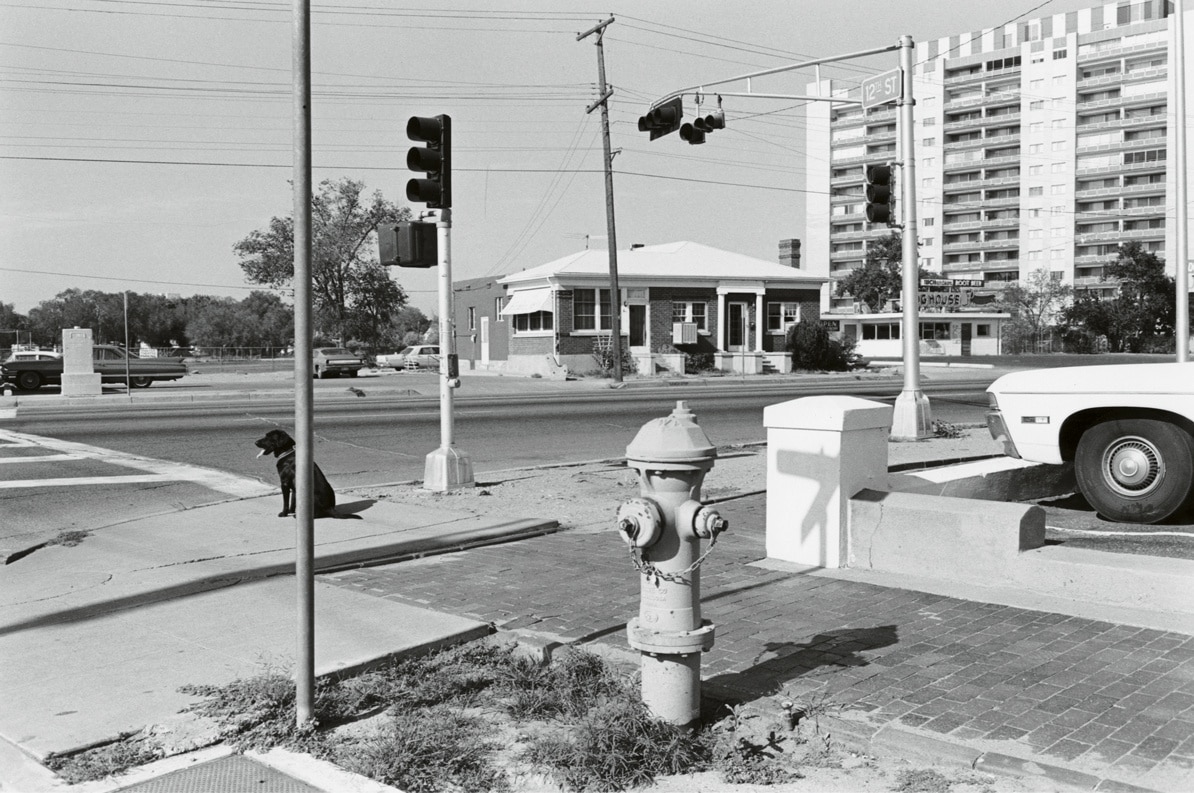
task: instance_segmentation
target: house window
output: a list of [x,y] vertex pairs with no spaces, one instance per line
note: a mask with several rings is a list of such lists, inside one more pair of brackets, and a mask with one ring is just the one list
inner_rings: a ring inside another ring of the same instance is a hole
[[476,307],[467,307],[467,318],[468,328],[471,332],[476,330]]
[[[608,289],[574,289],[573,297],[574,328],[579,331],[611,330],[610,301],[610,293]],[[598,311],[598,296],[600,300],[600,311]]]
[[703,302],[691,302],[673,301],[672,323],[696,323],[699,332],[707,330],[707,304]]
[[503,304],[503,297],[495,297],[494,313],[495,321],[500,322],[505,320],[502,314]]
[[530,313],[513,315],[513,325],[515,333],[550,332],[553,328],[553,313],[548,311],[540,311]]
[[772,333],[785,333],[787,329],[800,321],[800,311],[799,304],[795,302],[786,302],[776,303],[768,303],[767,310],[767,330]]
[[975,333],[976,337],[990,338],[991,334],[991,324],[975,324]]

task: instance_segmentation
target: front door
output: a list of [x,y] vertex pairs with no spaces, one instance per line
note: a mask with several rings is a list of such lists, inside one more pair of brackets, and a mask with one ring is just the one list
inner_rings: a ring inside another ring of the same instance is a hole
[[647,306],[630,304],[629,309],[629,326],[628,331],[630,348],[643,348],[647,347],[646,320]]
[[748,350],[748,304],[739,302],[730,302],[727,307],[727,351],[738,352]]
[[961,324],[961,356],[970,356],[972,344],[972,324],[964,320]]

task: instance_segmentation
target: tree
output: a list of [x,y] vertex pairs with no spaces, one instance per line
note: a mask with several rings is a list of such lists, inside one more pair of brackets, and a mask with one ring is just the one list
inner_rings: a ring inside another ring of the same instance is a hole
[[1047,269],[1041,268],[1032,272],[1023,280],[1009,283],[1001,292],[998,301],[999,308],[1012,314],[1012,321],[1004,328],[1004,342],[1008,351],[1022,351],[1034,347],[1035,341],[1041,339],[1060,317],[1062,312],[1070,305],[1073,297],[1073,287],[1055,278]]
[[1119,246],[1117,259],[1104,267],[1104,281],[1118,280],[1117,295],[1110,300],[1099,300],[1089,296],[1075,302],[1065,315],[1066,322],[1082,327],[1091,334],[1106,336],[1111,350],[1133,352],[1171,350],[1175,330],[1176,290],[1175,279],[1165,274],[1164,261],[1144,248],[1139,242],[1133,241]]
[[5,345],[21,343],[22,339],[29,337],[28,318],[16,312],[13,303],[0,303],[0,342]]
[[[377,263],[372,242],[379,223],[409,219],[411,210],[391,204],[377,191],[369,199],[362,196],[365,185],[361,182],[345,178],[338,181],[324,180],[312,200],[312,231],[313,239],[311,269],[314,319],[324,329],[342,339],[354,335],[369,344],[377,344],[381,318],[391,315],[406,303],[407,298],[401,287],[391,281],[388,288],[382,283],[389,280],[388,273]],[[293,280],[293,217],[273,217],[266,229],[254,231],[233,246],[248,281],[277,288],[290,285]]]
[[203,307],[187,325],[187,335],[192,342],[203,347],[285,348],[293,338],[294,328],[293,307],[284,304],[276,294],[255,290],[247,298],[238,302],[231,298],[208,298],[203,301]]
[[[836,293],[839,297],[848,295],[859,301],[866,303],[871,312],[878,312],[890,300],[900,299],[903,284],[902,263],[902,238],[900,233],[894,231],[887,235],[871,241],[868,245],[864,263],[836,283]],[[918,278],[930,277],[930,273],[918,266]]]

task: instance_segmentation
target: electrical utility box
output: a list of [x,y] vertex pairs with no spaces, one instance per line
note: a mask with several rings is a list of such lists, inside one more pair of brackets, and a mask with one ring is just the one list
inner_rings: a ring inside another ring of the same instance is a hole
[[383,266],[392,266],[422,268],[430,268],[438,265],[437,228],[435,223],[411,221],[379,226],[377,230],[380,262]]

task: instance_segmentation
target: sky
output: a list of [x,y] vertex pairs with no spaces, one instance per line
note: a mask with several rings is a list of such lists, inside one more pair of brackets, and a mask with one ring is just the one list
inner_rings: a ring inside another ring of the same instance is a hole
[[[724,97],[727,126],[693,147],[673,134],[650,143],[636,122],[655,100],[680,89],[788,64],[895,44],[906,33],[917,42],[1096,5],[1092,0],[840,0],[833,2],[802,0],[646,0],[598,5],[520,0],[333,1],[312,3],[313,181],[353,179],[405,206],[407,118],[448,113],[453,124],[453,280],[511,274],[608,241],[600,111],[586,112],[599,93],[596,36],[578,42],[577,35],[612,17],[603,39],[614,166],[617,248],[686,240],[774,261],[780,240],[805,235],[805,119],[798,100]],[[234,244],[293,208],[292,9],[284,0],[0,0],[0,301],[23,313],[69,288],[242,298],[258,287],[245,281]],[[391,268],[390,274],[428,316],[436,314],[436,271]],[[898,65],[896,53],[823,68],[823,76],[853,82]],[[754,92],[802,94],[814,73],[808,69],[753,80]],[[743,92],[744,81],[721,90]]]

